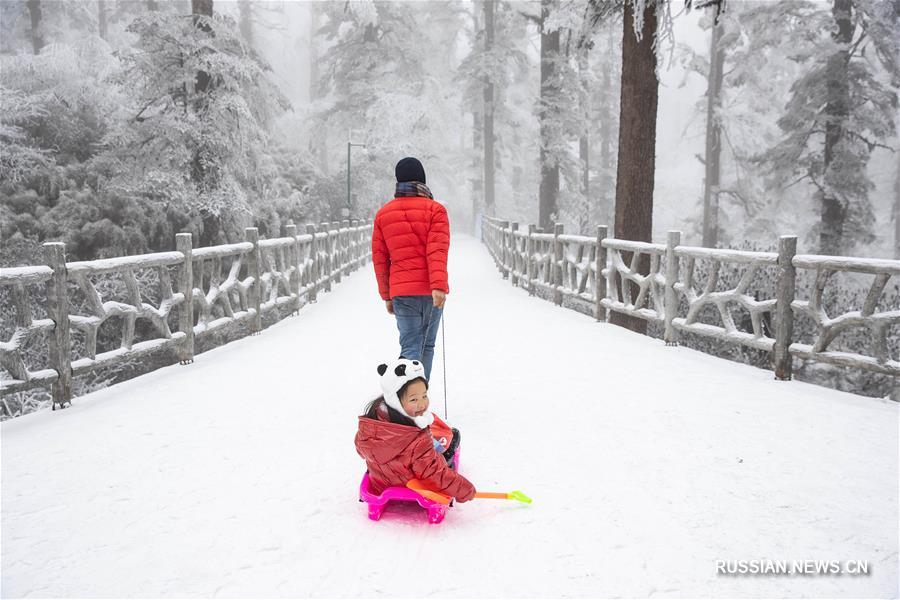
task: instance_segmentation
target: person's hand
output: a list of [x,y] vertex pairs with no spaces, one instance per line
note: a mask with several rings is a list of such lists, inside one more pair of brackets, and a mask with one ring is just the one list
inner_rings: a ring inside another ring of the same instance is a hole
[[393,304],[392,300],[388,300],[386,301],[385,301],[387,312],[392,315],[394,314]]
[[434,289],[436,290],[432,290],[433,305],[437,308],[443,309],[444,305],[446,301],[446,293],[441,290]]
[[472,487],[470,492],[460,497],[456,497],[456,502],[463,503],[474,499],[476,491],[474,487]]

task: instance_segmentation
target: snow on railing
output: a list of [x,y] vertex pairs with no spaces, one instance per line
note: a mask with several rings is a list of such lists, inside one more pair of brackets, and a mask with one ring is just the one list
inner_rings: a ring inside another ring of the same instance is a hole
[[[793,343],[790,347],[790,353],[801,358],[816,360],[843,366],[859,367],[894,376],[900,374],[900,361],[890,358],[888,348],[888,333],[891,326],[900,322],[900,306],[890,307],[886,310],[877,310],[879,301],[890,278],[900,273],[900,261],[894,260],[805,255],[796,255],[792,262],[794,268],[815,271],[815,282],[808,300],[792,300],[791,305],[794,312],[807,314],[816,324],[817,334],[812,343]],[[823,297],[826,284],[833,275],[840,272],[872,275],[872,283],[860,310],[846,311],[836,317],[829,317],[824,306]],[[853,328],[862,328],[871,333],[870,355],[827,350],[829,346],[841,333]]]
[[[776,340],[770,336],[770,316],[776,308],[775,298],[762,300],[749,294],[748,290],[759,270],[769,266],[777,266],[778,254],[772,253],[728,250],[700,247],[679,246],[680,232],[670,232],[671,259],[676,279],[671,287],[683,296],[687,307],[684,317],[676,316],[666,320],[667,328],[666,342],[675,343],[676,338],[672,329],[707,336],[769,352],[774,350]],[[740,263],[748,266],[734,287],[723,290],[718,289],[721,268],[724,263]],[[697,260],[708,260],[709,268],[705,285],[699,294],[694,277]],[[742,308],[750,314],[752,332],[740,331],[735,321],[733,309]],[[722,326],[699,322],[700,316],[706,307],[715,309]],[[683,259],[685,266],[683,278],[680,269],[680,264]],[[675,314],[679,311],[676,305]]]
[[[84,333],[86,357],[65,364],[72,376],[118,361],[125,355],[133,357],[180,343],[187,335],[183,332],[172,332],[167,321],[172,308],[183,305],[186,295],[183,290],[174,293],[168,267],[182,264],[186,257],[177,251],[69,263],[65,265],[67,279],[77,285],[84,297],[91,315],[68,314],[69,327]],[[121,274],[127,291],[127,303],[111,300],[104,301],[90,277],[110,273]],[[97,336],[100,328],[110,317],[122,317],[121,346],[116,349],[97,355]],[[155,306],[143,300],[135,272],[141,269],[155,269],[158,279],[159,305]],[[150,322],[158,334],[156,338],[135,343],[135,324],[138,319],[144,319]]]
[[[332,284],[364,264],[370,256],[371,222],[344,221],[306,226],[306,232],[298,235],[296,225],[287,225],[287,237],[259,241],[257,228],[246,228],[244,242],[204,248],[193,248],[191,233],[176,234],[177,251],[66,263],[64,243],[44,243],[47,265],[0,269],[0,287],[9,287],[16,327],[9,342],[0,342],[0,365],[12,378],[0,379],[3,395],[42,386],[51,386],[53,408],[70,404],[72,376],[170,347],[174,348],[182,365],[194,361],[194,339],[236,322],[248,322],[252,334],[262,330],[262,315],[280,307],[293,314],[307,303],[316,301],[318,290],[330,291]],[[98,331],[112,317],[122,318],[120,347],[97,353]],[[45,335],[47,367],[31,371],[26,364],[25,347],[31,337]],[[105,299],[94,278],[110,274],[120,276],[125,288],[125,301]],[[46,289],[48,318],[33,319],[34,307],[25,287],[42,284]],[[140,273],[155,272],[157,306],[146,300],[148,293],[142,294]],[[82,295],[88,314],[71,314],[69,283]],[[140,319],[149,323],[154,333],[151,339],[135,342],[135,325]],[[72,328],[84,336],[84,356],[73,360]],[[172,331],[170,316],[177,313],[177,329]],[[174,288],[169,268],[178,269]]]
[[[782,236],[777,253],[681,246],[679,231],[670,231],[665,245],[608,238],[606,226],[598,226],[596,237],[563,234],[563,225],[556,224],[552,233],[540,232],[531,224],[525,232],[517,224],[485,216],[482,222],[482,238],[504,277],[534,294],[537,289],[547,290],[558,305],[567,297],[593,303],[596,320],[606,320],[610,310],[664,325],[666,344],[677,345],[679,332],[690,333],[772,353],[776,378],[791,379],[793,357],[857,368],[900,377],[900,361],[890,356],[889,335],[891,327],[900,325],[900,306],[877,310],[890,277],[900,278],[900,260],[796,255],[796,236]],[[873,279],[862,307],[830,318],[823,306],[823,295],[828,279],[837,272],[871,275]],[[870,353],[836,351],[827,349],[838,335],[855,327],[871,333]],[[815,271],[815,282],[809,298],[795,301],[797,270]],[[815,339],[794,341],[799,334],[794,327],[794,315],[807,314],[816,324]],[[722,284],[720,273],[726,265],[744,268],[734,285]],[[764,277],[773,282],[769,298],[760,298],[758,279]],[[705,284],[697,281],[697,264],[703,261]],[[739,322],[738,313],[748,315]],[[703,314],[714,317],[701,320]]]
[[[191,239],[190,234],[177,234],[176,241],[186,257],[189,251],[192,265],[190,274],[193,284],[183,281],[181,288],[186,291],[190,287],[194,305],[190,311],[185,311],[196,324],[192,329],[194,335],[210,332],[235,321],[240,321],[257,315],[256,307],[251,305],[250,291],[256,279],[251,262],[255,243],[251,241],[192,250],[190,246]],[[192,357],[192,352],[184,352],[181,361],[188,362]],[[223,276],[223,261],[229,260],[227,275]],[[256,239],[257,233],[245,232],[246,237],[251,240]],[[199,314],[193,319],[193,307],[199,308]],[[187,322],[181,324],[182,331],[188,331]],[[191,341],[184,345],[185,350],[193,346]],[[240,280],[242,268],[248,274]],[[216,317],[217,307],[222,316]],[[239,309],[235,311],[234,301]],[[182,272],[182,278],[187,276]]]
[[[10,383],[16,385],[15,389],[28,389],[36,386],[53,384],[57,379],[57,372],[49,368],[33,371],[29,370],[24,359],[22,350],[32,336],[41,337],[46,335],[50,352],[57,353],[59,341],[54,334],[55,323],[51,318],[35,319],[33,309],[25,286],[31,285],[44,284],[49,288],[53,287],[54,270],[48,266],[29,266],[16,268],[0,269],[0,286],[9,287],[14,305],[15,319],[15,330],[9,342],[0,342],[0,365],[14,378]],[[48,311],[53,311],[57,298],[48,298]],[[51,246],[48,250],[49,255],[53,254],[55,247]]]
[[[607,295],[598,299],[604,308],[651,321],[663,322],[665,315],[664,296],[665,278],[661,272],[662,263],[660,258],[665,255],[666,247],[662,245],[606,238],[600,241],[601,250],[607,250],[609,265],[602,267],[607,280]],[[649,264],[649,270],[641,268],[642,263]],[[585,238],[588,243],[594,242],[589,238]],[[643,269],[647,274],[640,274]]]

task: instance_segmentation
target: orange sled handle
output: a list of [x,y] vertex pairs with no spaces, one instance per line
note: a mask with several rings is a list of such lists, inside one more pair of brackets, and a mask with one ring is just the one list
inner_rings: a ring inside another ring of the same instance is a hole
[[[451,498],[444,494],[430,490],[419,480],[412,479],[406,484],[408,488],[413,490],[425,497],[436,502],[447,505],[451,502]],[[530,504],[533,500],[520,491],[507,492],[476,492],[475,498],[486,499],[508,499]]]

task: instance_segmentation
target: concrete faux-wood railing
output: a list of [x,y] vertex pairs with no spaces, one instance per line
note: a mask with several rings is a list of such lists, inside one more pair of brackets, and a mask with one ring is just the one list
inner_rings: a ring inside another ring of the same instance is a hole
[[[47,265],[0,269],[0,286],[9,288],[15,315],[15,329],[9,341],[0,342],[0,364],[12,378],[0,380],[3,395],[39,387],[50,387],[54,409],[71,403],[73,376],[167,348],[174,348],[182,365],[194,361],[195,339],[237,322],[246,322],[254,334],[262,329],[262,316],[278,308],[294,312],[340,281],[342,276],[362,266],[371,257],[371,222],[345,221],[309,225],[299,234],[295,225],[286,226],[287,237],[260,240],[256,228],[245,229],[245,242],[193,249],[191,233],[176,235],[176,251],[67,263],[64,243],[52,242],[43,244]],[[122,317],[121,342],[119,348],[97,353],[98,331],[112,317]],[[126,301],[104,299],[92,278],[110,274],[121,276],[125,287]],[[46,368],[30,369],[26,362],[25,347],[32,336],[46,339]],[[47,318],[34,319],[34,307],[26,288],[44,285]],[[146,301],[136,272],[154,271],[158,304]],[[88,314],[72,314],[69,299],[72,286],[83,294]],[[135,324],[142,319],[151,324],[155,337],[135,342]],[[84,336],[84,356],[73,359],[72,330]],[[169,326],[173,309],[177,314],[177,330]],[[178,269],[174,287],[169,268]]]
[[[610,310],[662,325],[666,343],[675,345],[682,331],[772,353],[776,378],[791,379],[792,357],[866,370],[900,378],[900,362],[889,354],[889,334],[891,327],[900,325],[900,305],[878,310],[890,277],[900,278],[900,260],[854,258],[796,254],[796,236],[781,236],[777,253],[682,246],[680,231],[669,231],[666,245],[609,238],[607,226],[599,226],[595,237],[564,234],[563,225],[556,224],[552,233],[538,231],[533,224],[524,229],[517,223],[484,216],[482,222],[482,239],[504,277],[533,293],[538,289],[546,290],[557,305],[567,296],[593,304],[596,320],[605,321]],[[837,272],[874,276],[860,310],[846,310],[831,318],[824,308],[823,296],[827,281]],[[872,334],[868,353],[828,350],[838,335],[854,328],[863,328]],[[763,270],[774,271],[774,297],[761,299],[748,293],[755,276]],[[721,267],[727,264],[747,265],[735,286],[718,290]],[[816,331],[812,339],[795,341],[794,318],[801,315],[813,320]],[[815,281],[806,298],[798,298],[797,272],[810,271]],[[739,307],[749,313],[749,331],[739,329],[732,312]],[[700,288],[694,275],[698,261],[709,264],[705,284]],[[701,313],[712,306],[718,315],[722,325],[700,322]]]

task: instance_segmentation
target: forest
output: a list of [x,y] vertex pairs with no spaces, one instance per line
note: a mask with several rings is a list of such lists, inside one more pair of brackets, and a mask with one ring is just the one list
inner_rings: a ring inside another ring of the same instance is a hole
[[65,240],[70,259],[88,259],[173,249],[175,232],[192,231],[199,246],[238,240],[245,225],[259,226],[262,237],[280,235],[286,223],[370,217],[391,195],[393,163],[406,154],[422,159],[437,197],[448,205],[456,227],[470,229],[474,214],[480,213],[586,233],[602,222],[624,239],[661,239],[666,229],[681,228],[691,242],[709,246],[772,245],[779,233],[795,233],[809,253],[900,257],[900,181],[897,148],[899,0],[670,2],[626,1],[442,2],[183,0],[11,0],[2,2],[0,229],[3,265],[39,264],[42,241]]

